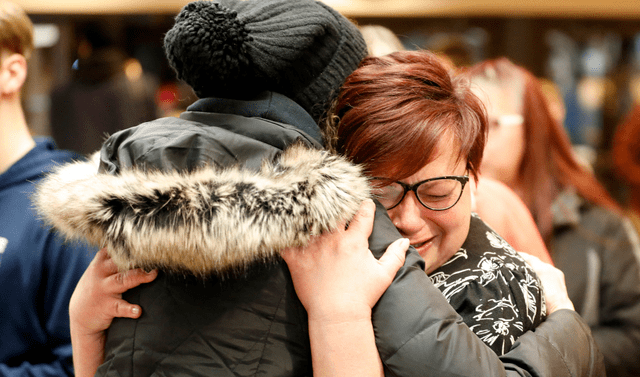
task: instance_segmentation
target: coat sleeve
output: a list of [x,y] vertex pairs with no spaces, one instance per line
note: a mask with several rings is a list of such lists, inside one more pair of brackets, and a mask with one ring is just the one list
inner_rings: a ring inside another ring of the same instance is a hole
[[[468,328],[424,272],[424,262],[414,249],[410,248],[405,263],[396,276],[393,282],[374,308],[372,317],[378,350],[388,376],[555,376],[604,376],[604,366],[602,358],[589,329],[576,312],[562,309],[552,314],[534,331],[527,332],[516,341],[510,352],[500,358]],[[378,258],[389,243],[400,237],[383,208],[378,205],[373,233],[369,241],[371,249]]]

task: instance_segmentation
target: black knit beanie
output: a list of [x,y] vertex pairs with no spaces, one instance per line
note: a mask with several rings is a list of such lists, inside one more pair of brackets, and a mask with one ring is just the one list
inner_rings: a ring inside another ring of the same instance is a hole
[[294,100],[318,120],[348,75],[355,70],[367,51],[364,40],[356,26],[332,8],[316,0],[221,0],[217,1],[197,1],[187,4],[176,17],[174,26],[167,32],[164,41],[165,52],[171,66],[176,71],[178,78],[190,85],[199,97],[247,98],[264,90],[279,92]]

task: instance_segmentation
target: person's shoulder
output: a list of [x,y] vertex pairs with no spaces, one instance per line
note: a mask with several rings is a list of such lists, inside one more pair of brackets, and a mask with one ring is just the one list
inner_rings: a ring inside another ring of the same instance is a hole
[[496,271],[506,269],[510,270],[523,268],[527,265],[522,258],[518,256],[516,250],[503,238],[483,221],[479,218],[477,214],[473,213],[471,217],[471,221],[468,235],[460,250],[453,255],[442,267],[442,269],[451,272],[463,269],[469,269],[479,271],[490,269],[489,270]]
[[471,224],[470,237],[465,244],[450,260],[438,269],[429,274],[431,280],[474,332],[499,354],[510,347],[514,339],[527,330],[533,328],[541,321],[545,311],[539,283],[534,273],[509,244],[478,218],[474,217]]
[[640,265],[640,235],[636,227],[630,218],[623,214],[616,212],[605,207],[588,203],[581,208],[580,215],[580,220],[578,225],[571,235],[573,237],[578,238],[597,250],[607,260],[606,264],[612,264],[624,266],[628,268],[630,264]]
[[476,213],[472,213],[468,235],[462,247],[476,253],[482,254],[486,250],[498,250],[502,253],[504,252],[510,254],[515,253],[515,249],[500,235]]
[[584,217],[594,217],[609,222],[617,223],[621,223],[625,217],[622,213],[617,212],[604,206],[588,202],[587,203],[586,199],[581,207],[581,215]]
[[44,164],[59,164],[84,159],[85,157],[78,153],[70,150],[61,149],[57,147],[53,139],[49,137],[37,137],[33,139],[36,141],[36,146],[33,151],[31,158],[35,161],[39,161]]
[[608,235],[616,234],[625,229],[626,225],[625,223],[629,221],[627,217],[623,214],[610,209],[604,206],[590,203],[585,200],[580,207],[580,212],[579,227],[585,231],[592,234],[604,237]]
[[468,263],[474,263],[476,268],[485,274],[488,272],[492,275],[499,274],[514,282],[525,281],[535,283],[535,274],[518,253],[510,244],[495,231],[474,214],[472,218],[469,235],[463,246],[468,256]]
[[19,163],[19,167],[21,171],[20,176],[29,182],[35,182],[62,165],[76,161],[80,161],[85,159],[85,157],[75,152],[57,148],[54,141],[50,138],[47,137],[43,138],[35,138],[36,145]]

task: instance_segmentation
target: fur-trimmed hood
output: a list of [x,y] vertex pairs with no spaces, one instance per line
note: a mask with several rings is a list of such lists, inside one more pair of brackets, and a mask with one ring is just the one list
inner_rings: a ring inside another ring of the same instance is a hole
[[123,270],[134,267],[155,268],[204,276],[211,273],[224,275],[244,269],[256,262],[269,260],[285,247],[304,245],[311,236],[333,229],[352,218],[363,200],[369,197],[369,187],[358,166],[320,149],[319,144],[305,129],[318,128],[311,118],[292,101],[274,93],[267,93],[253,101],[210,99],[199,100],[178,118],[163,118],[121,131],[111,136],[91,160],[62,166],[46,177],[37,187],[34,202],[43,219],[71,240],[80,239],[100,247],[106,247],[116,265]]
[[134,267],[159,268],[201,275],[241,270],[255,262],[272,258],[281,248],[305,244],[310,236],[332,229],[351,218],[369,194],[368,184],[355,165],[327,152],[298,145],[288,149],[272,162],[266,161],[258,172],[236,167],[228,168],[204,167],[190,173],[126,170],[117,175],[98,173],[98,155],[89,161],[63,165],[39,184],[35,198],[36,207],[46,221],[70,239],[84,239],[100,247],[107,247],[112,258],[119,268],[126,269]]

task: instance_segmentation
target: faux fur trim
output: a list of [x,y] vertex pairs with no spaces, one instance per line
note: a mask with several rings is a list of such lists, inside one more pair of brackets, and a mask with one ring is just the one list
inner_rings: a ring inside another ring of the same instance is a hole
[[274,162],[264,162],[259,172],[250,172],[239,167],[224,169],[209,167],[188,173],[129,170],[118,175],[98,174],[98,155],[90,161],[64,165],[46,177],[38,186],[34,201],[37,210],[47,222],[70,239],[83,239],[99,247],[107,247],[112,259],[121,270],[135,267],[160,268],[203,276],[212,273],[224,274],[242,270],[256,261],[268,260],[285,247],[304,245],[310,237],[335,228],[340,224],[351,219],[364,199],[369,198],[369,185],[358,167],[342,158],[322,151],[295,146],[282,153]]

